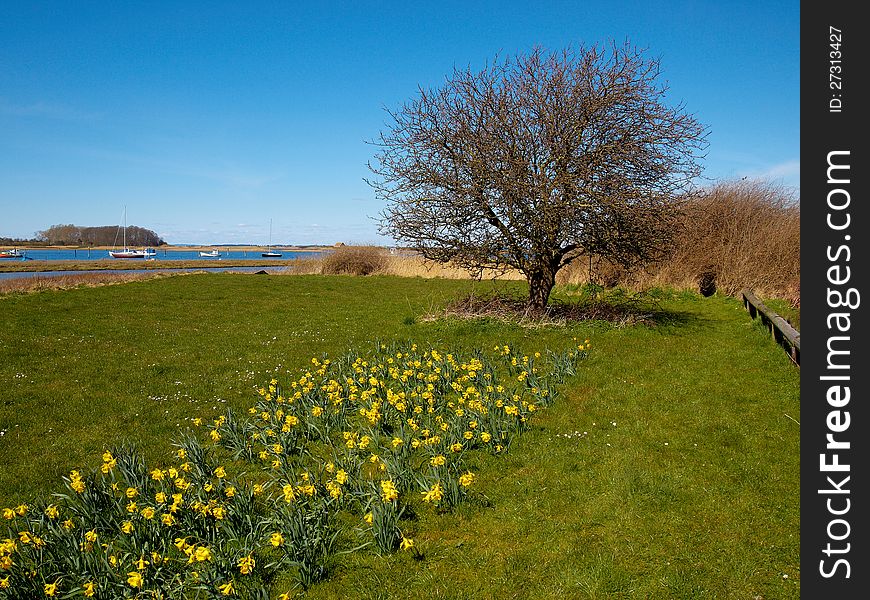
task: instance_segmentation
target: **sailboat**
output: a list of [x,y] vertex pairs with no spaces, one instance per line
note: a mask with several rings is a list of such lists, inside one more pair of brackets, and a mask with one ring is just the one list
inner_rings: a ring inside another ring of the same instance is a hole
[[[126,242],[126,230],[127,226],[126,219],[126,206],[123,215],[123,250],[118,250],[114,249],[109,251],[110,257],[122,259],[133,258],[144,258],[146,259],[154,257],[157,251],[152,248],[140,250],[136,250],[128,248]],[[117,242],[117,232],[115,240]]]
[[271,247],[272,241],[272,221],[270,218],[269,242],[269,246],[267,247],[267,251],[261,254],[262,257],[280,257],[283,255],[278,252],[272,251]]

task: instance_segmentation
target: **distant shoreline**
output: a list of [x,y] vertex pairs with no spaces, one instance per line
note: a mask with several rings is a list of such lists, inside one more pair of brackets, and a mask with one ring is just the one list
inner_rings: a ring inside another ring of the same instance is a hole
[[[277,250],[304,252],[318,252],[332,249],[336,246],[314,245],[310,246],[288,245],[249,245],[216,244],[212,245],[173,245],[147,246],[161,251],[207,251],[212,249],[242,251],[261,251],[268,247]],[[51,250],[111,250],[118,247],[104,245],[84,246],[64,245],[36,245],[16,244],[14,245],[2,245],[0,248],[38,249]],[[129,246],[136,248],[145,247],[145,246]]]

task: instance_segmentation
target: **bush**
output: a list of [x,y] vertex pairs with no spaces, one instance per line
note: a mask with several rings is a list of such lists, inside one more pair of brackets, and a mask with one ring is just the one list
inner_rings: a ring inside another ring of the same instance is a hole
[[741,181],[717,185],[709,193],[690,202],[686,207],[675,253],[664,269],[671,273],[671,277],[696,280],[713,278],[717,289],[732,295],[747,287],[769,296],[776,296],[795,300],[795,294],[799,299],[800,265],[800,206],[781,187],[758,181]]
[[323,259],[322,274],[338,274],[367,275],[383,271],[387,267],[388,257],[386,251],[382,248],[375,246],[340,246],[329,252]]
[[609,287],[620,285],[637,289],[664,286],[695,290],[707,295],[719,291],[734,296],[744,288],[751,288],[763,296],[783,298],[796,307],[800,305],[800,204],[784,189],[768,182],[756,181],[722,182],[706,193],[691,200],[684,206],[678,229],[675,233],[675,248],[670,257],[661,263],[649,266],[646,271],[628,272],[597,257],[582,256],[559,274],[559,284],[581,284],[592,282]]

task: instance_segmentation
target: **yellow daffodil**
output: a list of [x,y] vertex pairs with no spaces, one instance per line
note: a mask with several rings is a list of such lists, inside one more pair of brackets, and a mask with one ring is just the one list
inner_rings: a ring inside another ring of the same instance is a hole
[[137,571],[127,572],[128,577],[127,580],[128,585],[134,588],[141,588],[143,583],[143,578],[140,572]]
[[198,546],[193,555],[197,562],[203,562],[211,560],[212,554],[209,548],[205,546]]
[[245,575],[252,573],[256,565],[255,559],[251,555],[247,555],[239,560],[238,565],[240,572]]

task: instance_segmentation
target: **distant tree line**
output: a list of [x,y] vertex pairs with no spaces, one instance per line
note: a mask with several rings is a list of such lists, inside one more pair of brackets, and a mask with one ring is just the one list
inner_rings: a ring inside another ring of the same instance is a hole
[[71,224],[54,225],[43,231],[36,232],[36,241],[51,245],[104,246],[121,246],[124,242],[125,237],[127,246],[157,246],[167,244],[158,234],[151,230],[136,226],[128,226],[125,233],[116,225],[106,226],[84,227]]

